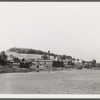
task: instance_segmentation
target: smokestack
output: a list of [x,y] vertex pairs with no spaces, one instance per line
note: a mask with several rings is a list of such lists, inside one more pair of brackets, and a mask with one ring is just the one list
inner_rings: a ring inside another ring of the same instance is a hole
[[48,58],[50,61],[50,51],[48,51]]

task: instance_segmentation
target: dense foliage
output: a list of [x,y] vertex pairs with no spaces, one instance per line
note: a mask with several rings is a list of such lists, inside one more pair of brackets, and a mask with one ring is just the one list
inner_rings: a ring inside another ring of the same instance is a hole
[[7,56],[5,52],[6,51],[2,51],[0,54],[0,65],[6,65],[7,63]]
[[47,60],[48,58],[48,56],[47,55],[43,55],[41,58],[44,60]]
[[6,51],[21,53],[30,54],[47,54],[47,52],[44,52],[40,50],[31,49],[25,48],[19,48],[13,47],[15,48],[11,48]]

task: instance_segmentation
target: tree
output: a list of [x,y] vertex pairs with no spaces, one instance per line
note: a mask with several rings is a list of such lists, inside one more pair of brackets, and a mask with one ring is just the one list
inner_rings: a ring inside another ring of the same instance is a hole
[[48,56],[47,55],[43,55],[41,58],[44,60],[47,60],[48,58]]
[[6,65],[7,63],[7,56],[5,52],[6,51],[2,51],[0,54],[0,64],[2,65]]
[[92,65],[95,66],[96,66],[96,60],[94,58],[92,61]]
[[64,60],[66,60],[67,57],[65,56],[67,55],[63,55],[62,58]]
[[83,66],[85,63],[85,61],[83,59],[82,62]]
[[18,62],[20,61],[19,58],[15,57],[13,57],[13,61]]
[[72,59],[72,57],[70,56],[65,55],[61,55],[59,56],[61,60]]
[[72,56],[66,56],[66,60],[67,59],[71,60],[72,58]]
[[7,56],[5,52],[6,51],[2,51],[0,54],[0,59],[7,60]]

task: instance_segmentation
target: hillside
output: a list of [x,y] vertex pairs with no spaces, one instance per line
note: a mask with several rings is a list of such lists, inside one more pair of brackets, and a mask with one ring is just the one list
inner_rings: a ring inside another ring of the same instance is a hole
[[28,58],[41,59],[41,56],[46,55],[50,54],[48,55],[50,55],[50,59],[54,59],[54,57],[58,57],[57,56],[61,58],[62,59],[72,59],[72,56],[64,55],[55,54],[50,52],[51,51],[46,52],[41,50],[37,50],[28,48],[20,48],[15,47],[8,49],[6,52],[6,53],[8,56],[11,55],[15,56],[19,58]]
[[[14,47],[9,49],[6,51],[19,53],[26,54],[40,54],[41,55],[46,54],[47,55],[49,53],[41,50],[37,50],[29,48],[20,48]],[[54,55],[56,54],[50,53],[50,55]]]
[[[11,54],[12,55],[19,58],[23,58],[30,59],[28,58],[37,59],[41,59],[41,55],[42,56],[44,55],[34,54],[25,54],[13,52],[6,51],[6,54],[9,58]],[[53,59],[53,56],[50,56],[51,59]]]

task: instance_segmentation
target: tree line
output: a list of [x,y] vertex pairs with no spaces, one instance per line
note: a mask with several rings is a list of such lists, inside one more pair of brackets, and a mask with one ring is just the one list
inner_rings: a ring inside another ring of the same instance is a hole
[[18,48],[14,47],[7,50],[7,51],[19,53],[30,54],[39,54],[44,55],[42,54],[47,54],[47,52],[44,52],[40,50],[31,49],[25,48]]

